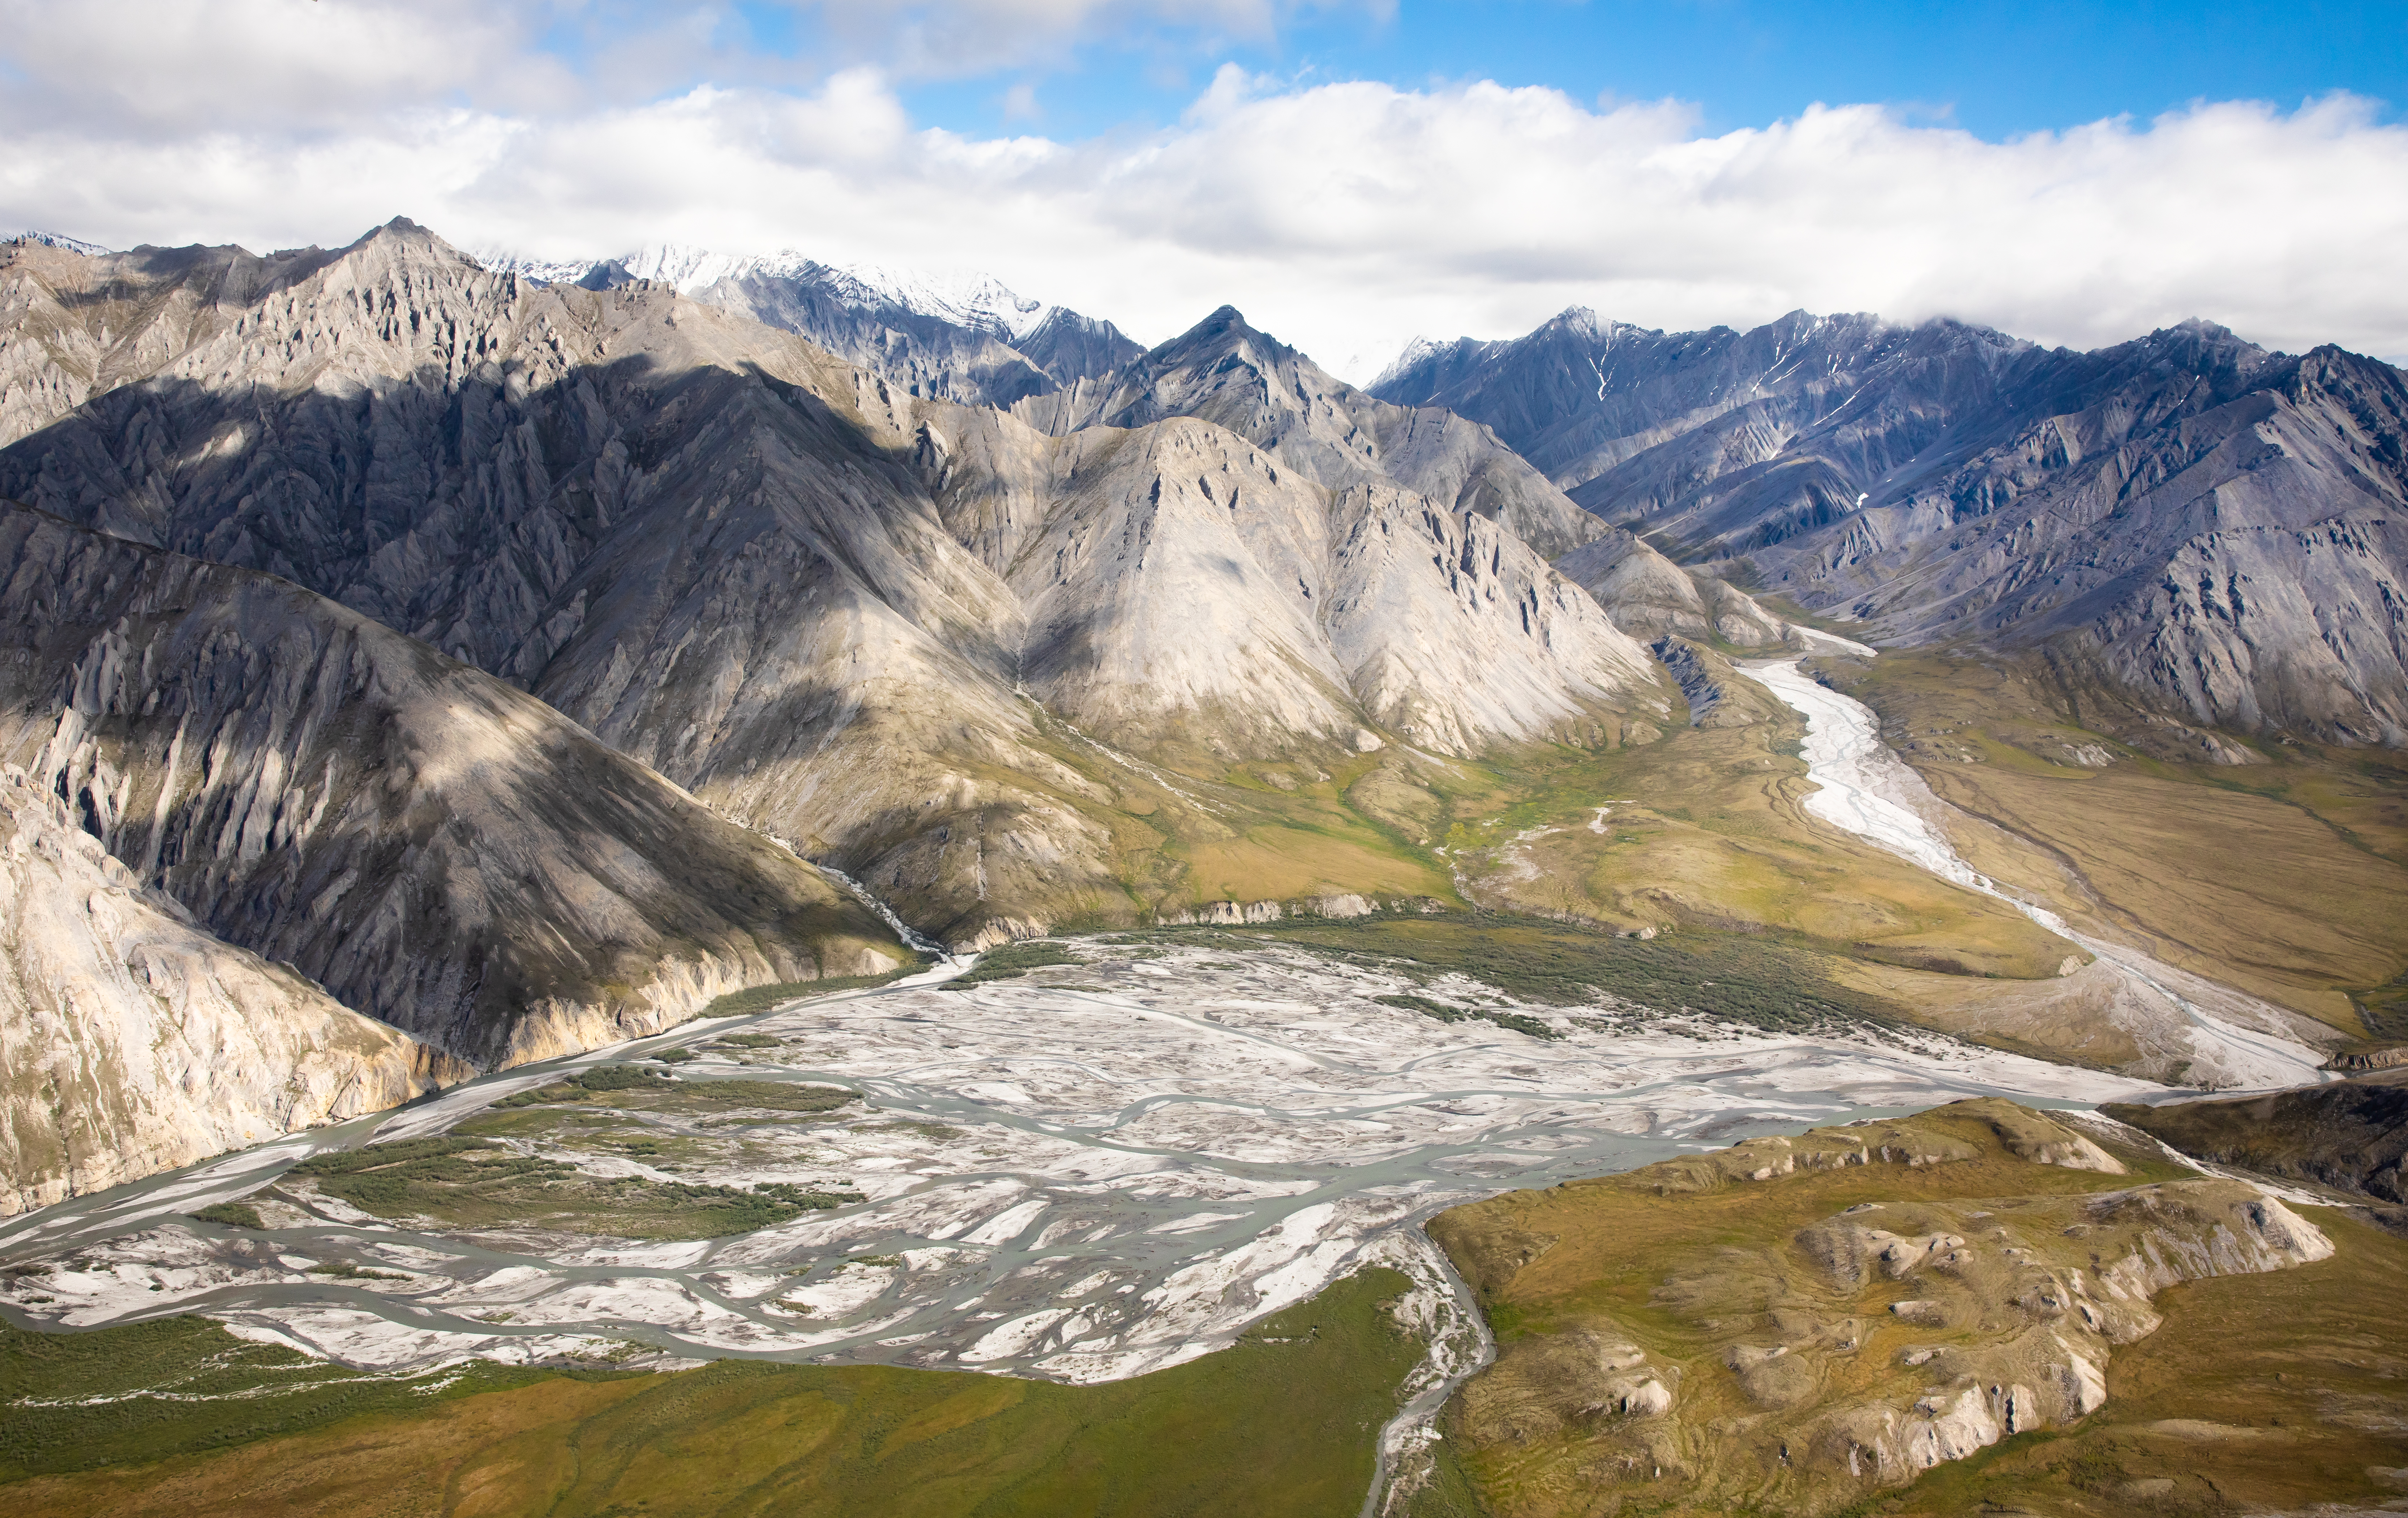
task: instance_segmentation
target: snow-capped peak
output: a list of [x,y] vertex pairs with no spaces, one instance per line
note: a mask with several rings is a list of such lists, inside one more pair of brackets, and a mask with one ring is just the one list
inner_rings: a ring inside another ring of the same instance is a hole
[[791,249],[769,255],[732,254],[671,243],[648,245],[617,260],[634,278],[667,282],[685,294],[694,294],[724,279],[759,275],[776,278],[800,278],[820,265]]
[[117,251],[102,246],[53,233],[28,228],[10,241],[38,244],[88,256],[108,256]]
[[864,309],[898,308],[986,332],[1012,342],[1027,337],[1053,313],[1053,307],[1016,294],[993,277],[981,272],[862,264],[824,266],[792,249],[767,255],[728,253],[677,244],[652,244],[614,259],[543,260],[497,250],[475,254],[483,266],[545,283],[574,283],[614,263],[630,278],[666,282],[687,295],[697,295],[722,280],[764,278],[810,281],[841,304]]
[[1042,302],[1019,295],[990,275],[968,270],[922,269],[855,263],[831,271],[858,288],[839,294],[847,303],[865,306],[890,305],[1020,340],[1043,322],[1053,308]]

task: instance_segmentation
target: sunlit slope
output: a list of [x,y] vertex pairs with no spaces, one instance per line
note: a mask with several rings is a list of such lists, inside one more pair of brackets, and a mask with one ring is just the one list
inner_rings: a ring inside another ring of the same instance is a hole
[[1476,763],[1442,765],[1409,753],[1391,761],[1348,794],[1407,837],[1441,850],[1464,894],[1484,907],[1569,917],[1627,933],[1702,928],[1785,933],[1851,957],[1964,976],[2053,980],[2080,952],[2002,904],[1969,892],[1806,817],[1800,804],[1813,788],[1799,754],[1804,721],[1706,650],[1716,693],[1692,693],[1698,725],[1680,725],[1659,742],[1594,755],[1529,744]]

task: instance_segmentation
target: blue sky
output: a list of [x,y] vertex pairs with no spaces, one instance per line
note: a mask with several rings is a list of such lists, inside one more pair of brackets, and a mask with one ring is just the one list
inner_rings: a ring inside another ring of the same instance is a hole
[[2328,340],[2395,360],[2408,355],[2408,3],[1774,5],[1761,0],[0,0],[0,100],[13,129],[0,165],[0,221],[106,243],[340,244],[401,213],[469,250],[562,258],[618,255],[651,243],[982,272],[1158,342],[1226,302],[1349,378],[1369,378],[1412,336],[1512,337],[1573,304],[1651,327],[1749,326],[1794,309],[1964,319],[2047,343],[2100,347],[2197,315],[2292,352]]
[[[1992,139],[2128,114],[2146,119],[2199,100],[2259,99],[2288,107],[2339,89],[2385,102],[2391,119],[2408,97],[2408,5],[2303,0],[2218,4],[1978,3],[1782,4],[1745,1],[1461,0],[1448,5],[1405,1],[1385,18],[1354,7],[1298,14],[1268,39],[1151,23],[1075,48],[1067,58],[908,84],[902,93],[920,121],[978,135],[1032,125],[1058,137],[1174,124],[1220,61],[1298,80],[1375,79],[1404,87],[1470,79],[1553,86],[1583,98],[1679,99],[1699,107],[1701,128],[1712,133],[1793,117],[1811,104],[1881,103]],[[792,8],[752,4],[738,10],[779,52],[797,53],[832,40]],[[1008,110],[1006,94],[1015,84],[1033,88],[1038,114]]]

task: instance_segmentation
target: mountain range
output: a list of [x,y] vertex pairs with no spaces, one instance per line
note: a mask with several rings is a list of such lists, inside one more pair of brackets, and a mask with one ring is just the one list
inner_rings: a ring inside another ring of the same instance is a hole
[[[100,249],[47,236],[0,246],[0,757],[18,767],[18,838],[91,839],[7,879],[25,900],[118,891],[280,995],[258,1003],[282,1068],[364,1048],[380,1093],[660,1030],[740,986],[892,970],[912,955],[837,871],[948,946],[1226,913],[1418,911],[1469,894],[1454,828],[1486,792],[1477,766],[1633,752],[1777,709],[1737,692],[1728,655],[1808,645],[1811,621],[1881,643],[2036,650],[2209,752],[2245,762],[2274,738],[2397,746],[2408,740],[2408,594],[2401,590],[2407,390],[2397,369],[2331,349],[2288,359],[2197,324],[2093,355],[2044,350],[1965,325],[1794,317],[1757,331],[1663,336],[1570,312],[1516,342],[1419,345],[1368,391],[1345,383],[1225,307],[1157,348],[994,283],[665,248],[566,265],[468,256],[400,219],[339,250]],[[124,1070],[12,1121],[57,1154],[156,1080]],[[172,1024],[174,1006],[120,977],[108,994],[134,1029]],[[0,1039],[31,1049],[42,1009],[24,993]],[[122,960],[102,927],[60,908],[93,948],[77,963]]]
[[1486,424],[1588,509],[1740,584],[1771,589],[1881,643],[2043,647],[2200,727],[2397,749],[2408,737],[2408,380],[2391,365],[2327,346],[2297,357],[2270,351],[2199,321],[2091,353],[2050,349],[1952,321],[1899,325],[1870,316],[1789,316],[1756,329],[1664,334],[1572,309],[1514,341],[1416,342],[1369,389],[1397,405],[1440,405]]

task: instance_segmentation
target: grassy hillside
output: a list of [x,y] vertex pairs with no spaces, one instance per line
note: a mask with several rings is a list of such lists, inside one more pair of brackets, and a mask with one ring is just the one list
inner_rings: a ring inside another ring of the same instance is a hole
[[[2408,1332],[2379,1308],[2408,1264],[2408,1243],[2326,1209],[2301,1209],[2335,1247],[2329,1259],[2141,1291],[2126,1256],[2157,1254],[2186,1275],[2248,1264],[2201,1245],[2248,1230],[2255,1193],[2150,1160],[2136,1149],[2104,1151],[2043,1115],[1995,1100],[1956,1104],[1910,1119],[1750,1143],[1618,1176],[1500,1197],[1444,1213],[1430,1227],[1479,1291],[1501,1346],[1498,1359],[1449,1404],[1440,1465],[1413,1511],[1438,1515],[1701,1514],[2225,1513],[2242,1506],[2374,1501],[2393,1492],[2381,1473],[2408,1464],[2408,1396],[2394,1378],[2408,1356]],[[2005,1423],[2004,1437],[1919,1472],[1915,1423],[1965,1413],[1969,1405]],[[2105,1361],[2104,1407],[2074,1405],[2076,1354]]]

